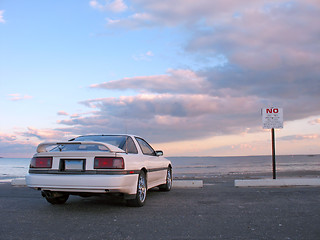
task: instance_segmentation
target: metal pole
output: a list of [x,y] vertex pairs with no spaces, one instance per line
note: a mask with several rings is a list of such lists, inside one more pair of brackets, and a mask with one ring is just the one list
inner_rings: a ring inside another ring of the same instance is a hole
[[275,133],[274,128],[271,129],[272,137],[272,157],[273,173],[273,179],[276,179],[276,169],[275,154]]

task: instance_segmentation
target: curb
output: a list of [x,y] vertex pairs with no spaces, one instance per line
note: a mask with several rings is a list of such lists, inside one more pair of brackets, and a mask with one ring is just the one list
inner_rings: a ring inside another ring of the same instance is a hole
[[235,180],[234,183],[235,187],[279,187],[300,186],[320,186],[320,178],[292,178],[288,179],[265,179],[245,180]]
[[171,187],[176,188],[202,188],[203,186],[203,180],[174,180],[173,182],[173,186]]

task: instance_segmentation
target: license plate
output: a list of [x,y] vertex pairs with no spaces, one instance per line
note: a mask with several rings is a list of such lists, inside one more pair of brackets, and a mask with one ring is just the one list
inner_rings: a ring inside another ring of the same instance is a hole
[[80,171],[84,170],[84,164],[83,160],[64,160],[65,162],[65,170],[76,170]]

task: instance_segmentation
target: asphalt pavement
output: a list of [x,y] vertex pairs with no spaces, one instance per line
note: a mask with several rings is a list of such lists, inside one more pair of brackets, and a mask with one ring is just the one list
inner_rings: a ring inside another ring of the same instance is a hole
[[49,205],[38,191],[24,187],[14,187],[7,183],[0,184],[0,240],[21,239],[76,239],[216,239],[280,239],[315,240],[320,239],[320,187],[255,188],[235,188],[233,177],[217,178],[204,179],[204,187],[188,189],[179,188],[173,189],[169,192],[161,192],[156,189],[149,191],[147,201],[144,207],[138,208],[127,207],[122,199],[106,197],[97,197],[83,198],[76,196],[71,196],[65,205]]

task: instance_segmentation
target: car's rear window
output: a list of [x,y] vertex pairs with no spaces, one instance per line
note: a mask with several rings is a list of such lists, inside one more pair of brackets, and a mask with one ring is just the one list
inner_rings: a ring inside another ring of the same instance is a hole
[[[101,142],[110,144],[115,146],[121,149],[124,149],[127,138],[127,136],[121,135],[90,135],[86,136],[82,136],[75,138],[69,141],[94,142]],[[51,152],[66,151],[110,151],[105,146],[93,144],[67,144],[63,145],[60,145],[52,149]]]
[[101,145],[89,144],[66,144],[64,145],[62,144],[55,147],[51,150],[49,151],[54,152],[71,151],[108,151],[110,150],[106,147]]
[[72,140],[75,141],[89,141],[102,142],[110,144],[115,146],[119,148],[122,148],[124,145],[127,138],[127,136],[121,135],[89,135],[87,136],[81,136],[74,139]]

